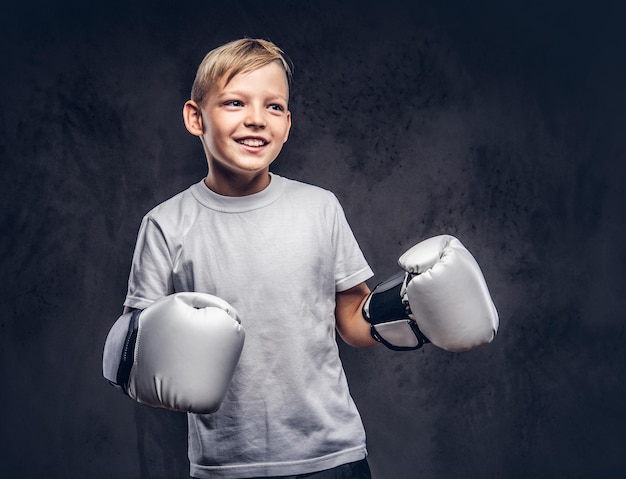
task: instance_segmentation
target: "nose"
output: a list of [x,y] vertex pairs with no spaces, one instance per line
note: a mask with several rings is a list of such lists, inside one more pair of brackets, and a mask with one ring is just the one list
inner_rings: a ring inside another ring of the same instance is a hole
[[261,106],[253,105],[249,105],[246,118],[245,119],[245,126],[252,128],[265,128],[266,125],[265,112],[264,108]]

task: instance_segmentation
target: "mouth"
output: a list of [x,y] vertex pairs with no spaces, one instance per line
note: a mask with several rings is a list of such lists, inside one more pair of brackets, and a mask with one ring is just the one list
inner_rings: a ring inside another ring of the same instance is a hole
[[245,146],[250,147],[256,147],[254,148],[266,146],[269,142],[263,139],[264,138],[252,137],[245,137],[247,138],[243,138],[236,140],[236,142]]

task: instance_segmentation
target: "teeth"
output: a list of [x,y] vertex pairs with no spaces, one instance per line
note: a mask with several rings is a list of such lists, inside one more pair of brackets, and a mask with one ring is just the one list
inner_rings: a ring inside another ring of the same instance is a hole
[[265,145],[265,141],[258,139],[246,138],[248,139],[244,139],[237,141],[240,143],[246,146],[255,147],[259,147]]

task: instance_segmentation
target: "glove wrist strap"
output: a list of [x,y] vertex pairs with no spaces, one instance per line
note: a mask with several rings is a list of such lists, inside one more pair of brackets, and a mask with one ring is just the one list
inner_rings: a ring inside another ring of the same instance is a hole
[[135,355],[135,347],[137,339],[139,324],[139,317],[142,311],[143,310],[135,310],[132,313],[128,328],[127,334],[125,339],[116,379],[116,383],[108,381],[114,386],[127,395],[129,395],[129,391],[128,389],[131,371],[134,363]]
[[375,287],[363,306],[363,316],[371,324],[371,335],[376,341],[380,342],[390,349],[399,351],[419,349],[426,343],[430,342],[419,329],[418,325],[410,316],[411,312],[408,303],[402,300],[403,292],[407,278],[407,273],[400,271]]

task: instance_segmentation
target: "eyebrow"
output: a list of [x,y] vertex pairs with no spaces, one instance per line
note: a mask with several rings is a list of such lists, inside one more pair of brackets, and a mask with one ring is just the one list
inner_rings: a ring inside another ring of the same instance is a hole
[[[216,96],[219,98],[232,95],[246,97],[250,96],[249,93],[242,90],[223,90]],[[284,101],[288,101],[288,94],[286,97],[282,94],[274,92],[267,91],[263,92],[263,96],[272,99],[280,99]]]

